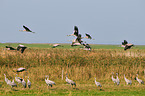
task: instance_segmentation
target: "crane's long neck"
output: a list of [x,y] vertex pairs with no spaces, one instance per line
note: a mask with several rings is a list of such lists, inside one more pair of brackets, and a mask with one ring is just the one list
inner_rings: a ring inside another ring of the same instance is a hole
[[125,73],[124,75],[124,79],[126,80]]
[[96,77],[95,79],[95,84],[96,82]]

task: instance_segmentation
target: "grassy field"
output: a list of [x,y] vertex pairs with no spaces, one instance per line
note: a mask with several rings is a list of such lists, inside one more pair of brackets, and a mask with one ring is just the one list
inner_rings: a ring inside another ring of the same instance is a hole
[[[11,95],[15,96],[20,95],[20,96],[24,95],[32,95],[30,96],[36,95],[40,96],[41,95],[49,95],[54,96],[52,95],[79,96],[81,95],[86,96],[94,96],[98,95],[105,96],[113,96],[111,95],[120,96],[143,96],[145,93],[145,85],[141,85],[135,80],[136,74],[139,74],[139,78],[145,81],[145,75],[144,71],[145,63],[145,51],[144,46],[137,46],[129,50],[125,51],[118,45],[91,45],[93,51],[87,51],[83,50],[78,47],[71,48],[69,44],[61,44],[65,47],[51,48],[53,44],[23,44],[29,46],[22,55],[19,51],[4,50],[5,45],[9,45],[5,43],[0,44],[0,66],[1,64],[0,71],[0,95],[8,96]],[[15,69],[20,67],[24,67],[29,70],[26,71],[17,75],[22,78],[24,74],[26,76],[24,78],[26,82],[28,75],[32,84],[32,88],[23,88],[21,84],[16,88],[12,88],[4,82],[4,77],[3,73],[7,75],[8,79],[12,80],[16,75]],[[111,79],[112,72],[119,73],[120,84],[119,86],[115,85]],[[47,87],[45,82],[45,75],[49,75],[51,81],[52,79],[57,84],[52,87]],[[69,78],[76,82],[77,86],[73,88],[65,82],[66,72]],[[96,76],[98,82],[102,83],[102,90],[98,89],[94,82]],[[132,80],[132,85],[127,85],[123,77],[124,73],[128,79]],[[64,70],[64,78],[62,81],[62,70]],[[15,47],[19,44],[15,44],[15,43],[10,45]]]
[[[120,46],[122,45],[110,45],[96,44],[91,44],[89,45],[93,48],[91,49],[124,49]],[[42,44],[44,43],[40,44],[32,44],[34,43],[30,44],[26,43],[25,45],[25,43],[21,43],[22,44],[28,47],[29,48],[38,48],[36,49],[41,48],[52,48],[53,44],[49,43],[51,44]],[[59,47],[56,48],[66,49],[64,48],[69,49],[83,48],[83,46],[77,46],[73,47],[69,46],[72,44],[60,44],[63,46]],[[13,47],[17,47],[20,43],[4,43],[0,43],[0,47],[6,48],[4,47],[7,46],[8,46],[8,45]],[[132,48],[134,49],[145,49],[145,45],[135,45],[136,46]]]

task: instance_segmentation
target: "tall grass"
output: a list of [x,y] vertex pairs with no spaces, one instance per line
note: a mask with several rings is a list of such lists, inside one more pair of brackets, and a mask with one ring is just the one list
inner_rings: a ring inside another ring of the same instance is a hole
[[[103,85],[103,89],[107,92],[111,92],[116,90],[119,91],[123,91],[124,89],[135,90],[142,90],[144,89],[144,85],[138,85],[138,82],[134,80],[136,74],[139,74],[139,78],[143,80],[144,80],[145,52],[145,50],[132,49],[130,50],[125,51],[121,49],[96,49],[91,51],[87,51],[79,49],[45,49],[26,49],[26,51],[22,54],[17,51],[3,50],[1,47],[0,52],[0,66],[1,64],[0,71],[0,76],[2,84],[1,88],[2,92],[0,94],[12,94],[8,92],[12,92],[14,95],[13,91],[10,91],[10,86],[7,85],[4,81],[4,75],[2,74],[6,74],[8,78],[12,80],[13,76],[15,76],[16,73],[14,71],[15,68],[24,67],[28,69],[27,73],[19,74],[20,77],[24,77],[22,76],[25,75],[25,81],[27,78],[27,76],[29,76],[32,83],[32,87],[31,90],[21,88],[23,87],[17,88],[20,92],[20,89],[23,94],[27,93],[28,94],[42,94],[46,92],[47,93],[48,92],[47,87],[44,80],[45,76],[45,75],[49,75],[51,80],[55,81],[57,85],[53,87],[54,90],[49,91],[49,93],[53,93],[57,92],[56,90],[69,93],[70,86],[66,85],[65,80],[61,80],[62,70],[64,70],[64,77],[67,72],[69,78],[76,82],[78,90],[92,90],[92,91],[96,89],[94,82],[94,78],[96,77],[99,82]],[[119,78],[121,82],[119,86],[114,86],[114,84],[111,80],[112,72],[117,73],[115,72],[119,73]],[[127,78],[132,80],[133,82],[132,86],[126,86],[123,76],[125,73]],[[58,94],[62,94],[60,93],[58,92]]]

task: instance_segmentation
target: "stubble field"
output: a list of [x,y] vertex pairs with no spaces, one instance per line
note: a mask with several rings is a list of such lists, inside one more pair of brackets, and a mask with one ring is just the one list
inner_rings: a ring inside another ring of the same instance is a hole
[[[90,95],[88,96],[95,95],[110,95],[114,95],[118,96],[119,95],[123,96],[130,95],[128,96],[135,95],[139,96],[145,94],[145,85],[141,85],[135,80],[136,74],[139,74],[139,78],[145,81],[145,75],[144,71],[145,61],[145,46],[137,46],[132,49],[125,51],[118,45],[91,45],[92,49],[91,51],[87,51],[83,50],[78,47],[71,48],[69,44],[64,44],[63,47],[51,48],[52,45],[42,44],[23,44],[29,46],[22,55],[19,51],[4,50],[4,44],[0,44],[0,66],[1,64],[0,71],[0,95],[6,95],[4,96],[11,95],[39,95],[37,96],[44,95],[64,95],[69,96]],[[12,80],[16,75],[15,69],[21,67],[25,67],[27,70],[27,72],[19,73],[19,78],[25,76],[24,79],[26,82],[28,75],[32,84],[31,88],[23,88],[21,84],[15,88],[11,88],[4,80],[4,74],[6,74],[8,79]],[[118,86],[111,81],[112,72],[119,73],[120,85]],[[56,83],[52,88],[47,86],[45,82],[45,75],[49,75],[50,79]],[[66,72],[69,78],[75,82],[77,86],[73,88],[65,82]],[[132,85],[127,85],[123,77],[124,73],[128,79],[132,80]],[[97,81],[101,83],[103,87],[101,91],[95,84],[94,79],[96,77]],[[62,81],[62,69],[64,72],[64,76]],[[10,45],[15,47],[19,44]]]

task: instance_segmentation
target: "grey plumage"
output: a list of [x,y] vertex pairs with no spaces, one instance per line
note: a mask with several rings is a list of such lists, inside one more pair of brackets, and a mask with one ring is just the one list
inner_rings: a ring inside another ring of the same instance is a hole
[[73,85],[76,86],[76,83],[73,81],[69,79],[68,78],[66,75],[66,79],[65,79],[68,84],[72,85],[73,88]]
[[132,81],[126,78],[124,73],[124,78],[126,83],[128,84],[126,85],[130,84],[131,86],[132,82]]
[[31,83],[29,79],[29,77],[28,75],[27,84],[29,88],[31,87]]
[[98,88],[98,86],[101,87],[102,87],[101,83],[96,81],[96,77],[95,79],[95,83],[97,86]]
[[140,79],[138,79],[138,74],[135,75],[137,75],[136,79],[140,84],[144,84],[144,81]]
[[120,82],[118,77],[118,73],[116,73],[116,80],[113,76],[114,73],[112,71],[112,78],[111,78],[113,82],[117,84],[118,86]]
[[[56,82],[49,80],[49,76],[47,74],[45,77],[45,81],[47,85],[53,87],[51,86],[56,84],[54,83]],[[47,76],[47,80],[46,78]]]
[[17,77],[17,73],[15,79],[18,83],[18,84],[23,82],[22,81],[23,79],[19,77]]
[[17,87],[17,85],[14,81],[14,77],[13,76],[13,81],[11,83],[11,87]]
[[8,85],[8,77],[7,79],[5,74],[4,73],[5,79],[5,81]]
[[122,41],[122,47],[124,47],[124,50],[130,49],[133,45],[134,47],[134,44],[128,44],[128,43],[125,39],[123,43]]
[[120,81],[118,77],[118,73],[116,73],[116,82],[118,86],[120,83]]
[[25,89],[26,87],[26,82],[24,80],[24,75],[23,77],[22,84]]

